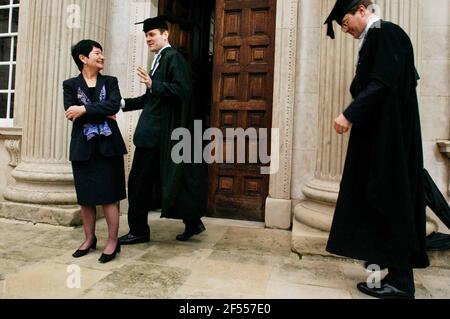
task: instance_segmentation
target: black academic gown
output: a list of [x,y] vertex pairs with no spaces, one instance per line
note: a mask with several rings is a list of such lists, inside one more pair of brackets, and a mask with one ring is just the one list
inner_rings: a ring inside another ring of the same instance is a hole
[[[381,27],[374,27],[370,29],[360,53],[356,75],[350,89],[354,100],[344,114],[353,124],[343,176],[327,248],[330,253],[399,268],[423,268],[428,266],[429,262],[425,249],[425,226],[426,220],[423,178],[423,155],[418,104],[416,89],[418,76],[414,64],[414,57],[412,45],[408,36],[400,27],[389,22],[381,21]],[[379,93],[372,95],[367,91],[370,86],[373,91]]]
[[147,90],[146,94],[136,99],[126,99],[126,107],[124,111],[143,109],[134,134],[134,143],[137,147],[146,149],[159,148],[160,160],[160,189],[155,190],[156,194],[161,194],[161,217],[177,219],[194,220],[201,217],[206,213],[207,199],[207,168],[206,164],[184,163],[175,163],[171,158],[172,148],[180,141],[172,141],[171,137],[174,130],[178,128],[189,129],[193,138],[194,117],[196,106],[193,102],[192,87],[192,80],[188,65],[184,58],[176,49],[170,47],[162,50],[158,68],[152,76],[152,90]]

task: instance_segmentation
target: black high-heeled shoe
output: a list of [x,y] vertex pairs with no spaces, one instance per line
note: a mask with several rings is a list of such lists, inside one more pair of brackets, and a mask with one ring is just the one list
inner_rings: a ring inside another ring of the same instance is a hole
[[83,257],[89,253],[90,249],[96,249],[97,241],[96,235],[95,237],[94,235],[94,239],[90,247],[86,249],[82,250],[78,249],[71,255],[75,258]]
[[101,263],[106,263],[111,261],[115,258],[117,253],[120,253],[121,249],[120,244],[121,243],[117,242],[116,248],[112,254],[108,254],[102,253],[102,254],[98,261]]

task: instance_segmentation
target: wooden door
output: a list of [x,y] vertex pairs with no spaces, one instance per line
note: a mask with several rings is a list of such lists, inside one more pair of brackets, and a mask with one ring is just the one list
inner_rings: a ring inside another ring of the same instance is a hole
[[192,52],[191,47],[192,14],[191,0],[159,0],[158,15],[163,15],[166,17],[169,27],[169,43],[180,52],[181,52],[188,61],[190,61]]
[[195,103],[194,117],[204,121],[204,129],[206,129],[210,124],[212,71],[212,61],[210,49],[211,19],[214,10],[215,0],[159,0],[158,15],[164,15],[169,25],[169,43],[180,52],[181,52],[188,62],[191,70],[194,93]]
[[[249,128],[271,128],[272,116],[274,51],[275,39],[275,14],[276,0],[217,0],[216,2],[213,77],[213,97],[211,117],[211,126],[221,128],[224,134],[227,128],[241,128],[245,130]],[[268,195],[269,176],[260,174],[261,163],[252,164],[248,162],[244,164],[212,164],[209,169],[209,197],[208,216],[259,221],[264,221],[265,209],[265,201]],[[249,143],[256,142],[247,140],[247,152]],[[270,141],[270,130],[267,140]],[[224,145],[230,141],[224,140]],[[268,142],[259,140],[262,144]]]

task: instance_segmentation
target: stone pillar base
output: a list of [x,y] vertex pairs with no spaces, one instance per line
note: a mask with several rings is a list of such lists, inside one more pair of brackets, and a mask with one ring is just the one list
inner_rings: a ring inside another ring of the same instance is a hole
[[[313,228],[307,226],[299,222],[294,217],[293,226],[291,248],[295,252],[301,255],[317,255],[329,257],[335,257],[341,259],[351,260],[350,258],[334,255],[325,251],[329,233]],[[427,253],[429,257],[431,266],[450,269],[450,251],[428,251]],[[430,226],[428,222],[426,226]]]
[[301,223],[294,218],[293,221],[292,240],[291,247],[293,251],[301,255],[314,255],[331,256],[335,256],[325,252],[326,244],[330,233],[307,226]]
[[292,213],[291,212],[291,204],[292,206],[291,200],[277,199],[268,197],[266,200],[265,223],[266,227],[271,228],[287,230],[291,228]]
[[41,223],[49,224],[59,226],[66,226],[71,227],[78,226],[82,224],[79,206],[56,206],[44,205],[28,204],[9,202],[0,202],[0,217],[4,218]]

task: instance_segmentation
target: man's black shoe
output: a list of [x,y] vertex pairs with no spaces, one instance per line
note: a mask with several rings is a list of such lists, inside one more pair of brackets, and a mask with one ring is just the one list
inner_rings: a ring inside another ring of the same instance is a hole
[[122,245],[129,245],[141,243],[145,243],[150,241],[150,236],[148,235],[140,236],[136,236],[130,233],[127,234],[120,237],[119,238],[119,243]]
[[205,231],[207,229],[206,228],[202,222],[200,221],[201,222],[194,227],[186,225],[185,232],[176,236],[176,240],[181,241],[185,241],[189,240],[192,236],[197,235]]
[[415,299],[414,293],[410,293],[399,289],[388,283],[381,283],[380,288],[371,288],[366,285],[368,284],[363,282],[356,285],[358,290],[365,294],[376,298],[383,299]]

